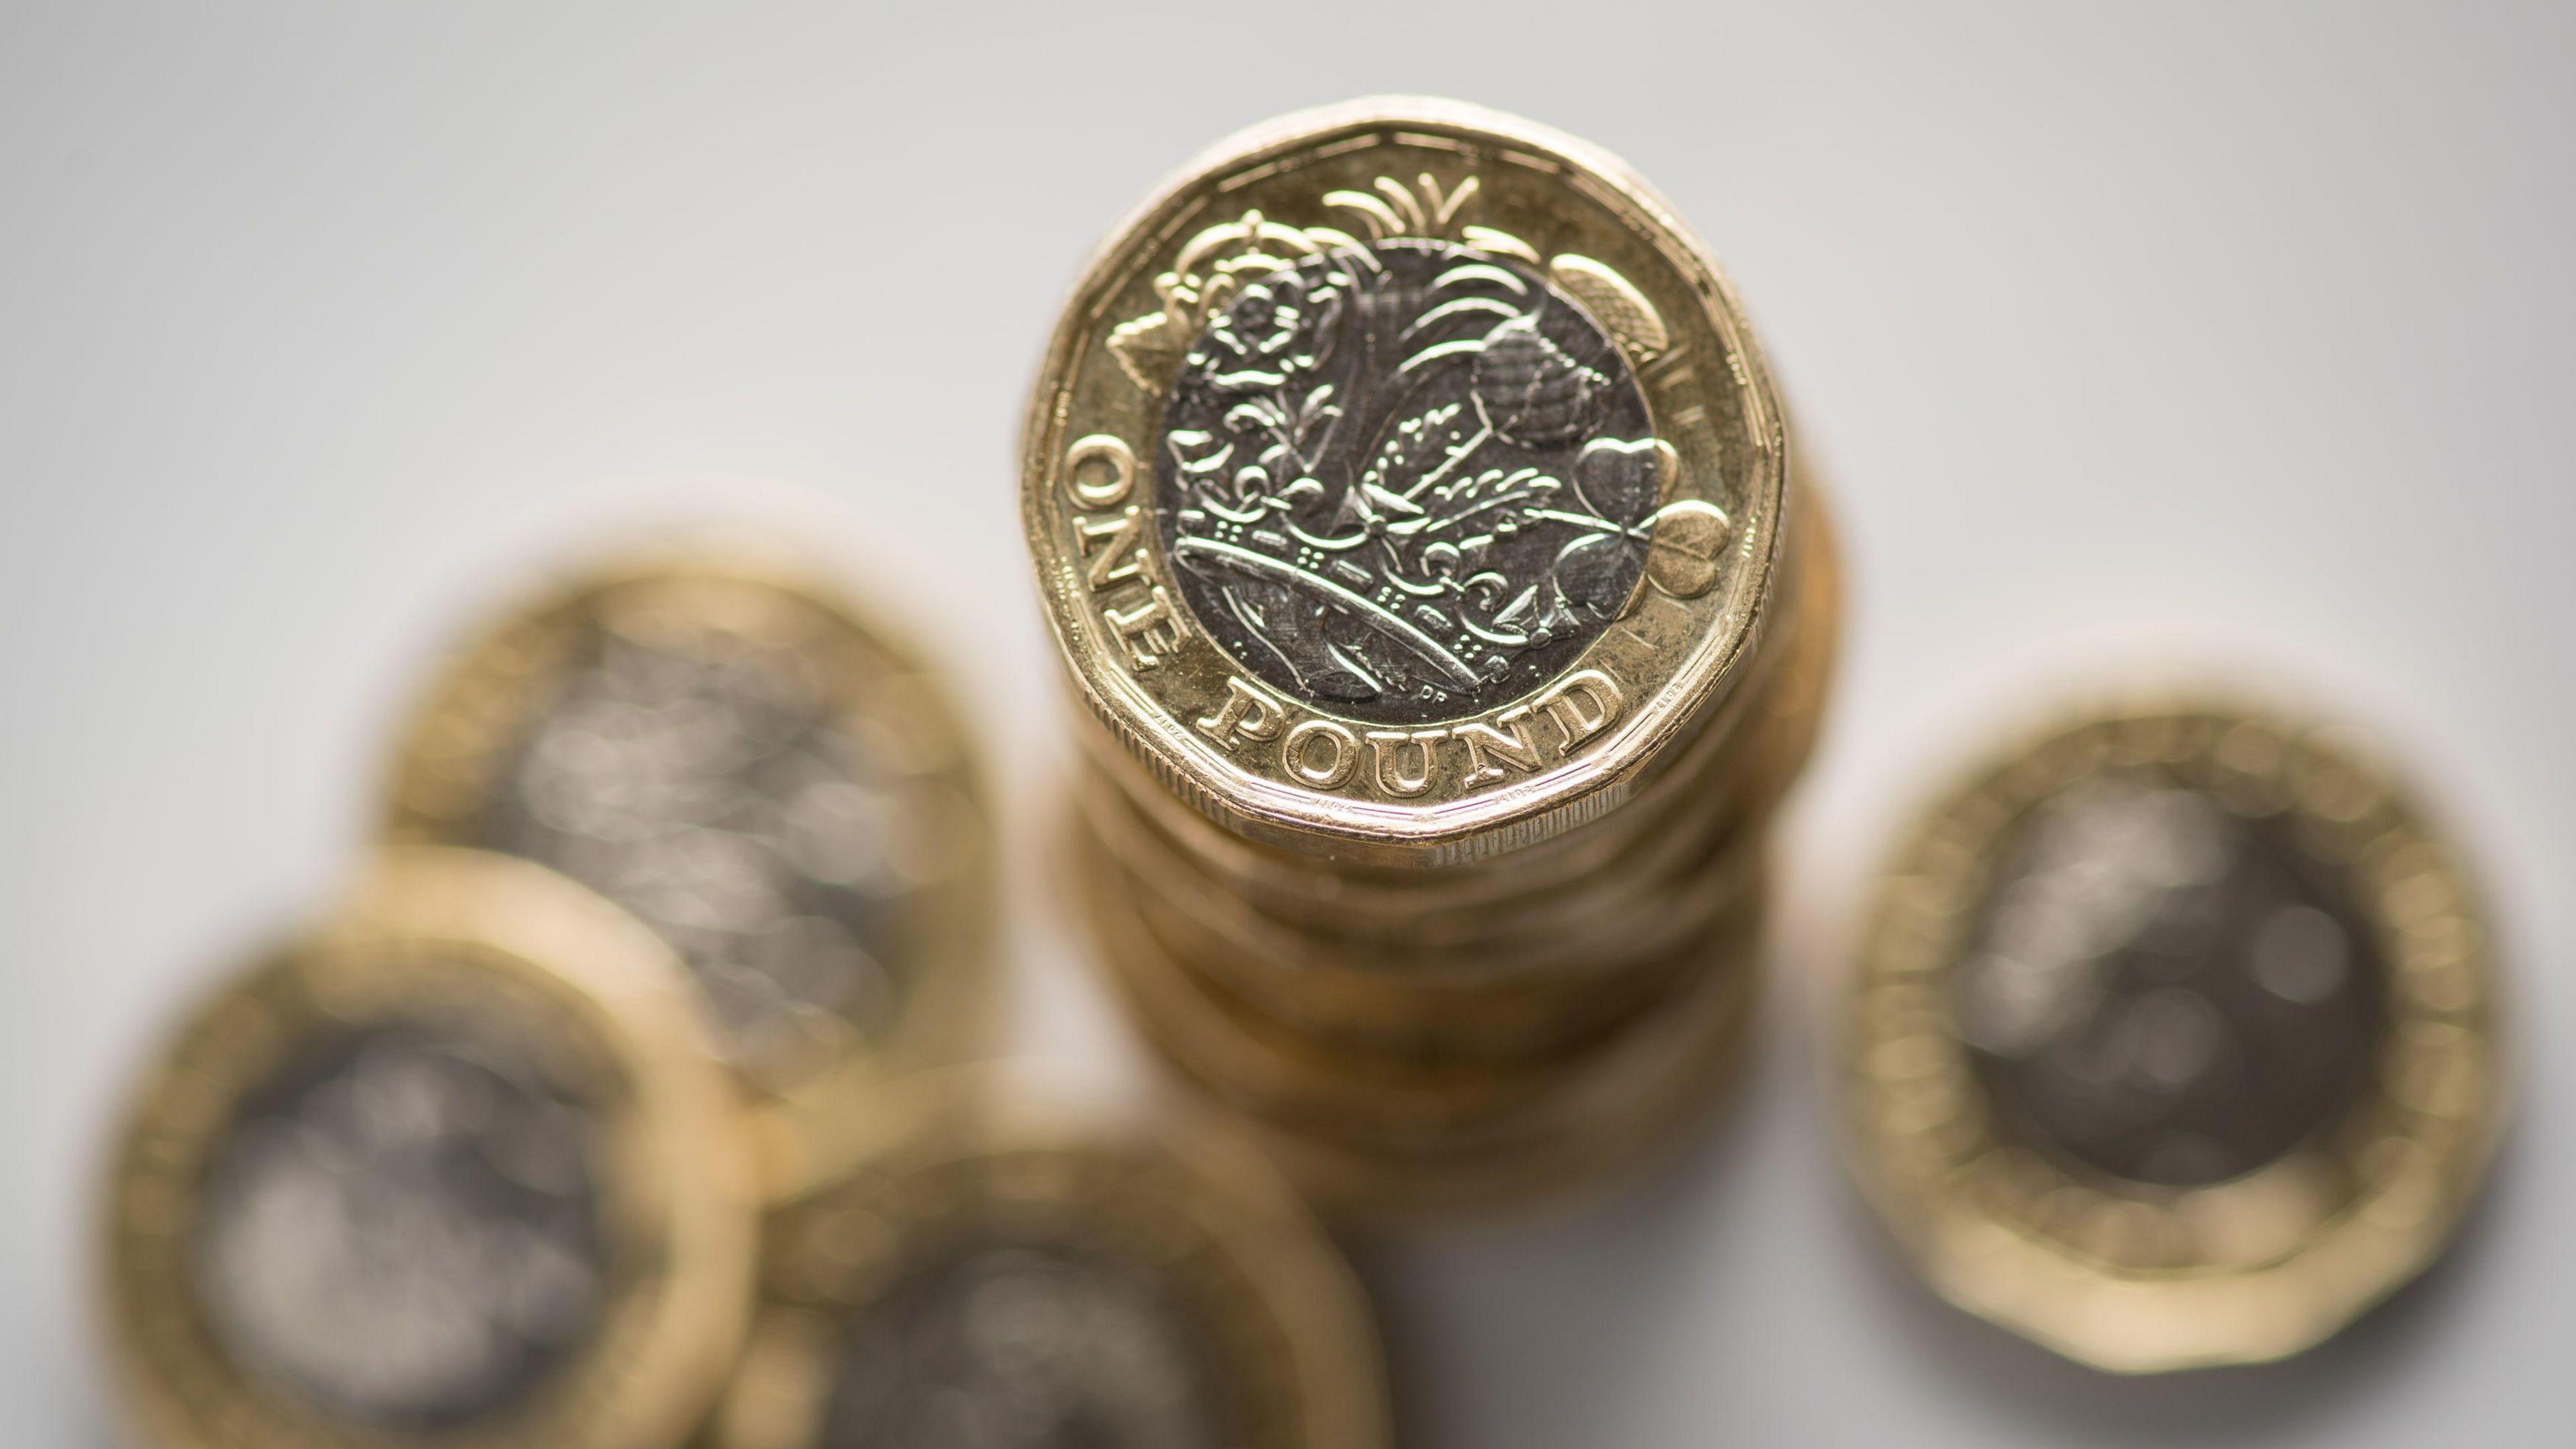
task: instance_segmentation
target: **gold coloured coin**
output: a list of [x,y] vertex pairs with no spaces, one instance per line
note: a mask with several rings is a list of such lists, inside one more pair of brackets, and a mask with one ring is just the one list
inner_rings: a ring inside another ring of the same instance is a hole
[[632,550],[578,573],[491,623],[454,656],[417,710],[396,754],[389,837],[498,850],[535,860],[592,887],[658,930],[677,950],[699,986],[724,1057],[755,1095],[780,1100],[780,1124],[835,1109],[877,1076],[960,1055],[985,1004],[992,951],[988,833],[966,734],[938,679],[810,569],[760,540],[707,534]]
[[893,1084],[807,1193],[773,1211],[767,1230],[758,1325],[711,1436],[716,1449],[806,1449],[947,1442],[1079,1443],[1109,1449],[1221,1444],[1252,1449],[1384,1449],[1389,1433],[1384,1383],[1369,1315],[1350,1271],[1260,1158],[1190,1125],[1073,1106],[1059,1087],[989,1068]]
[[1616,159],[1545,128],[1453,102],[1387,97],[1288,117],[1220,145],[1138,210],[1099,254],[1063,313],[1033,398],[1023,453],[1023,517],[1051,625],[1087,707],[1156,780],[1235,833],[1347,864],[1411,867],[1467,862],[1544,841],[1607,811],[1736,684],[1785,528],[1786,432],[1767,372],[1723,277],[1660,201]]
[[2102,708],[2006,755],[1940,803],[1901,849],[1884,879],[1850,1002],[1846,1101],[1858,1172],[1880,1211],[1940,1293],[2081,1362],[2124,1373],[2271,1360],[2311,1347],[2415,1275],[2447,1240],[2482,1178],[2503,1106],[2489,933],[2463,865],[2379,764],[2341,732],[2220,703],[2151,702]]
[[661,941],[606,903],[533,865],[475,852],[394,850],[342,909],[268,954],[193,1010],[142,1084],[116,1148],[105,1206],[104,1288],[116,1395],[138,1439],[159,1449],[321,1449],[471,1444],[498,1449],[650,1449],[677,1444],[706,1411],[743,1332],[753,1268],[754,1169],[735,1105],[677,962]]

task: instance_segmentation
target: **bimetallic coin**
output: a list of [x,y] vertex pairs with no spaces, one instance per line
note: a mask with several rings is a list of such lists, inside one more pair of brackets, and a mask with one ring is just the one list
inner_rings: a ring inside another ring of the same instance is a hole
[[1140,209],[1096,260],[1064,313],[1033,400],[1023,462],[1023,517],[1055,634],[1088,706],[1158,779],[1232,831],[1350,863],[1415,866],[1469,861],[1543,840],[1603,813],[1732,686],[1771,578],[1784,518],[1785,428],[1764,366],[1723,279],[1659,201],[1615,159],[1531,124],[1453,103],[1394,97],[1292,116],[1223,144]]
[[815,580],[752,546],[711,541],[671,544],[626,555],[512,614],[464,649],[434,689],[401,747],[390,830],[395,839],[469,845],[531,858],[590,886],[655,928],[680,954],[700,988],[727,1060],[759,1091],[785,1095],[833,1093],[880,1071],[955,1052],[980,997],[988,952],[988,846],[965,736],[935,680]]
[[1348,1271],[1263,1162],[1212,1137],[1069,1108],[1059,1088],[983,1069],[890,1086],[876,1116],[846,1141],[847,1155],[805,1195],[773,1212],[766,1238],[762,1313],[713,1437],[720,1449],[1156,1449],[1222,1445],[1258,1449],[1370,1449],[1387,1441],[1385,1396],[1368,1315]]
[[2065,728],[1993,767],[1937,809],[1889,871],[1854,997],[1850,1103],[1861,1171],[1885,1214],[1945,1295],[2073,1357],[2120,1372],[2273,1359],[2311,1346],[2415,1274],[2443,1243],[2480,1180],[2501,1108],[2487,933],[2460,866],[2379,768],[2332,732],[2224,706],[2119,708]]
[[753,1162],[678,965],[658,939],[605,903],[532,865],[464,851],[395,851],[350,905],[228,984],[190,1019],[147,1082],[120,1145],[109,1195],[106,1287],[121,1397],[143,1442],[188,1449],[472,1442],[497,1446],[675,1445],[704,1411],[742,1332],[752,1266]]

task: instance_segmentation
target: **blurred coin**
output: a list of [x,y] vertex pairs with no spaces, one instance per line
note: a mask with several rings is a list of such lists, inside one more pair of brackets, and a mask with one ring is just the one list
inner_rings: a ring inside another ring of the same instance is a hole
[[1287,117],[1221,145],[1147,203],[1100,254],[1065,311],[1036,389],[1023,451],[1023,520],[1056,638],[1088,707],[1155,778],[1233,832],[1340,862],[1405,868],[1460,863],[1530,846],[1599,816],[1738,683],[1784,531],[1785,430],[1768,375],[1730,292],[1698,245],[1623,164],[1575,140],[1489,111],[1419,98],[1381,98]]
[[470,1443],[504,1449],[648,1449],[676,1444],[705,1410],[740,1339],[752,1274],[753,1172],[748,1145],[677,962],[651,933],[578,887],[522,862],[457,850],[394,851],[345,908],[268,955],[194,1011],[146,1077],[116,1149],[106,1205],[106,1311],[119,1401],[139,1439],[164,1449]]
[[1932,812],[1887,873],[1852,1001],[1848,1097],[1860,1171],[1883,1213],[1945,1296],[2074,1358],[2124,1373],[2273,1359],[2309,1348],[2414,1275],[2446,1240],[2480,1181],[2501,1109],[2488,931],[2462,867],[2379,765],[2337,732],[2219,704],[2118,706],[2069,724],[1989,767]]
[[1071,1106],[1060,1087],[979,1069],[894,1087],[845,1157],[804,1196],[774,1212],[766,1234],[763,1301],[749,1350],[712,1435],[718,1449],[903,1449],[936,1444],[1117,1449],[1224,1445],[1255,1449],[1376,1449],[1389,1436],[1383,1381],[1369,1315],[1347,1268],[1261,1160],[1212,1136]]
[[956,1054],[985,998],[992,921],[987,836],[965,732],[941,685],[889,633],[862,622],[832,588],[757,542],[707,537],[634,550],[573,578],[493,623],[455,656],[418,710],[398,752],[389,832],[395,839],[469,845],[531,858],[590,886],[655,928],[677,949],[699,986],[725,1059],[759,1092],[831,1103],[878,1073]]

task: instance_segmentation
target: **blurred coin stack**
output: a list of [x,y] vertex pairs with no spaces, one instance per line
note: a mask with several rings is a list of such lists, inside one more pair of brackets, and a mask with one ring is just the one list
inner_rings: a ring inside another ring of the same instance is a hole
[[806,570],[751,540],[690,538],[623,554],[505,613],[449,662],[401,742],[390,828],[350,893],[208,992],[144,1073],[114,1151],[105,1204],[104,1317],[120,1411],[139,1442],[168,1449],[475,1443],[497,1449],[817,1449],[824,1445],[1113,1442],[1372,1449],[1388,1432],[1374,1337],[1359,1289],[1284,1182],[1207,1125],[1082,1109],[991,1069],[910,1070],[966,1049],[990,973],[988,853],[966,740],[940,686]]
[[1766,827],[1815,741],[1834,649],[1839,579],[1821,498],[1791,477],[1780,405],[1730,292],[1665,206],[1613,158],[1526,123],[1450,103],[1395,98],[1292,117],[1217,148],[1136,213],[1078,286],[1041,373],[1024,459],[1024,519],[1054,629],[1084,706],[1069,873],[1106,969],[1144,1035],[1187,1084],[1240,1111],[1310,1196],[1340,1215],[1394,1216],[1502,1200],[1600,1174],[1639,1154],[1710,1096],[1739,1055],[1760,960]]

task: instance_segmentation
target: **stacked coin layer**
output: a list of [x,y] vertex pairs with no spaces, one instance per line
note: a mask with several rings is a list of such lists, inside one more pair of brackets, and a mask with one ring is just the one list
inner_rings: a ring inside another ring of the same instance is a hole
[[1780,405],[1725,282],[1660,201],[1611,157],[1529,124],[1451,103],[1392,99],[1293,117],[1222,146],[1142,208],[1095,262],[1065,313],[1036,392],[1024,456],[1023,515],[1055,634],[1087,711],[1072,871],[1105,963],[1148,1037],[1185,1079],[1246,1113],[1305,1188],[1339,1211],[1396,1213],[1483,1201],[1594,1174],[1655,1139],[1724,1075],[1747,1017],[1760,936],[1764,829],[1815,738],[1833,652],[1839,583],[1820,498],[1791,479]]
[[1270,1449],[1375,1449],[1388,1441],[1386,1390],[1366,1303],[1349,1271],[1279,1176],[1214,1124],[1074,1108],[1064,1089],[989,1067],[884,1078],[813,1127],[799,1180],[764,1181],[757,1133],[681,959],[639,920],[542,866],[482,852],[410,847],[386,851],[354,898],[218,989],[153,1065],[117,1146],[107,1202],[106,1305],[116,1381],[137,1442],[167,1449],[350,1449],[401,1444],[752,1449],[939,1443],[1229,1444]]
[[2481,1182],[2503,1106],[2489,931],[2462,863],[2385,771],[2345,734],[2222,703],[2153,701],[2092,709],[2004,753],[1937,806],[1888,869],[1849,1001],[1848,1120],[1858,1174],[1889,1224],[1945,1297],[2074,1358],[2122,1373],[2268,1360],[2309,1348],[2416,1274],[2448,1238]]

